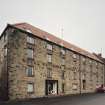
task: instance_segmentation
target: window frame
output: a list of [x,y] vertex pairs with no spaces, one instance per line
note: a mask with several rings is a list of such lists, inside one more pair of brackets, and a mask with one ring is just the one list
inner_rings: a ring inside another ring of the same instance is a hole
[[51,54],[47,54],[47,62],[50,63],[52,62],[52,55]]
[[48,50],[52,51],[53,49],[53,45],[49,43],[47,43],[47,50]]
[[65,65],[65,59],[63,58],[61,58],[61,65]]
[[61,53],[62,55],[66,55],[66,50],[63,48],[61,48]]
[[[34,83],[30,82],[28,84],[27,82],[27,93],[31,94],[34,93]],[[29,86],[28,88],[29,85],[33,86],[31,87],[32,89],[32,91],[29,91]]]
[[[34,75],[34,67],[32,66],[28,66],[26,70],[26,73],[27,77],[33,77]],[[31,72],[28,71],[31,70]],[[31,68],[31,69],[30,70],[30,68]]]
[[[29,58],[33,59],[34,57],[34,50],[30,48],[27,48],[27,58]],[[30,53],[29,51],[33,51],[31,53],[31,57],[29,53]]]
[[34,44],[35,44],[35,39],[32,37],[28,35],[27,36],[27,43]]

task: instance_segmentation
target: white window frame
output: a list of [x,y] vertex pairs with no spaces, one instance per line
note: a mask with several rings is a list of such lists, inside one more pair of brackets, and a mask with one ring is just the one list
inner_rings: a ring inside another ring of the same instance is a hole
[[52,44],[47,43],[47,49],[52,51],[53,47]]
[[34,54],[34,50],[32,49],[27,49],[27,56],[28,58],[32,58],[33,59]]
[[[34,74],[34,70],[32,66],[28,66],[26,70],[26,74],[28,77],[32,77]],[[29,71],[30,69],[31,71]],[[31,74],[29,73],[31,72]]]
[[27,36],[27,42],[33,44],[35,43],[35,41],[33,37]]
[[47,61],[51,63],[52,61],[52,55],[51,54],[47,54]]
[[65,65],[65,59],[63,57],[61,60],[62,65]]
[[34,83],[28,83],[27,86],[27,92],[29,93],[33,93],[34,91]]
[[66,54],[66,50],[65,49],[61,49],[61,54],[65,55]]
[[4,50],[4,56],[7,56],[7,47],[5,47]]
[[73,54],[73,58],[76,59],[77,57],[77,55],[75,54]]

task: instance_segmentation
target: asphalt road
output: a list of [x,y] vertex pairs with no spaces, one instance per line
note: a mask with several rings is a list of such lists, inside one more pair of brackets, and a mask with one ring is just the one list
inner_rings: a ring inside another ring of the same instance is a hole
[[72,96],[58,97],[50,98],[52,97],[48,98],[35,99],[28,101],[14,102],[0,102],[0,105],[105,105],[105,93],[100,93],[102,94],[90,94],[78,95]]

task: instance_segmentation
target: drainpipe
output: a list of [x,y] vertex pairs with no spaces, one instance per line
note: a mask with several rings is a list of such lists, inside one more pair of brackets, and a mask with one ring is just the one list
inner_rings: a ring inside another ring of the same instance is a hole
[[81,58],[79,54],[79,83],[80,93],[81,95]]

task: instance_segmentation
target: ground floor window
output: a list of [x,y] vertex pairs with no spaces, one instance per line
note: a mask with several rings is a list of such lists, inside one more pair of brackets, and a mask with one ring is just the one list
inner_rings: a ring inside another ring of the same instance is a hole
[[86,80],[82,80],[83,88],[84,91],[86,88]]
[[34,83],[28,83],[27,86],[27,92],[29,93],[33,93],[34,91]]
[[64,93],[64,87],[65,87],[64,83],[62,83],[62,93]]

